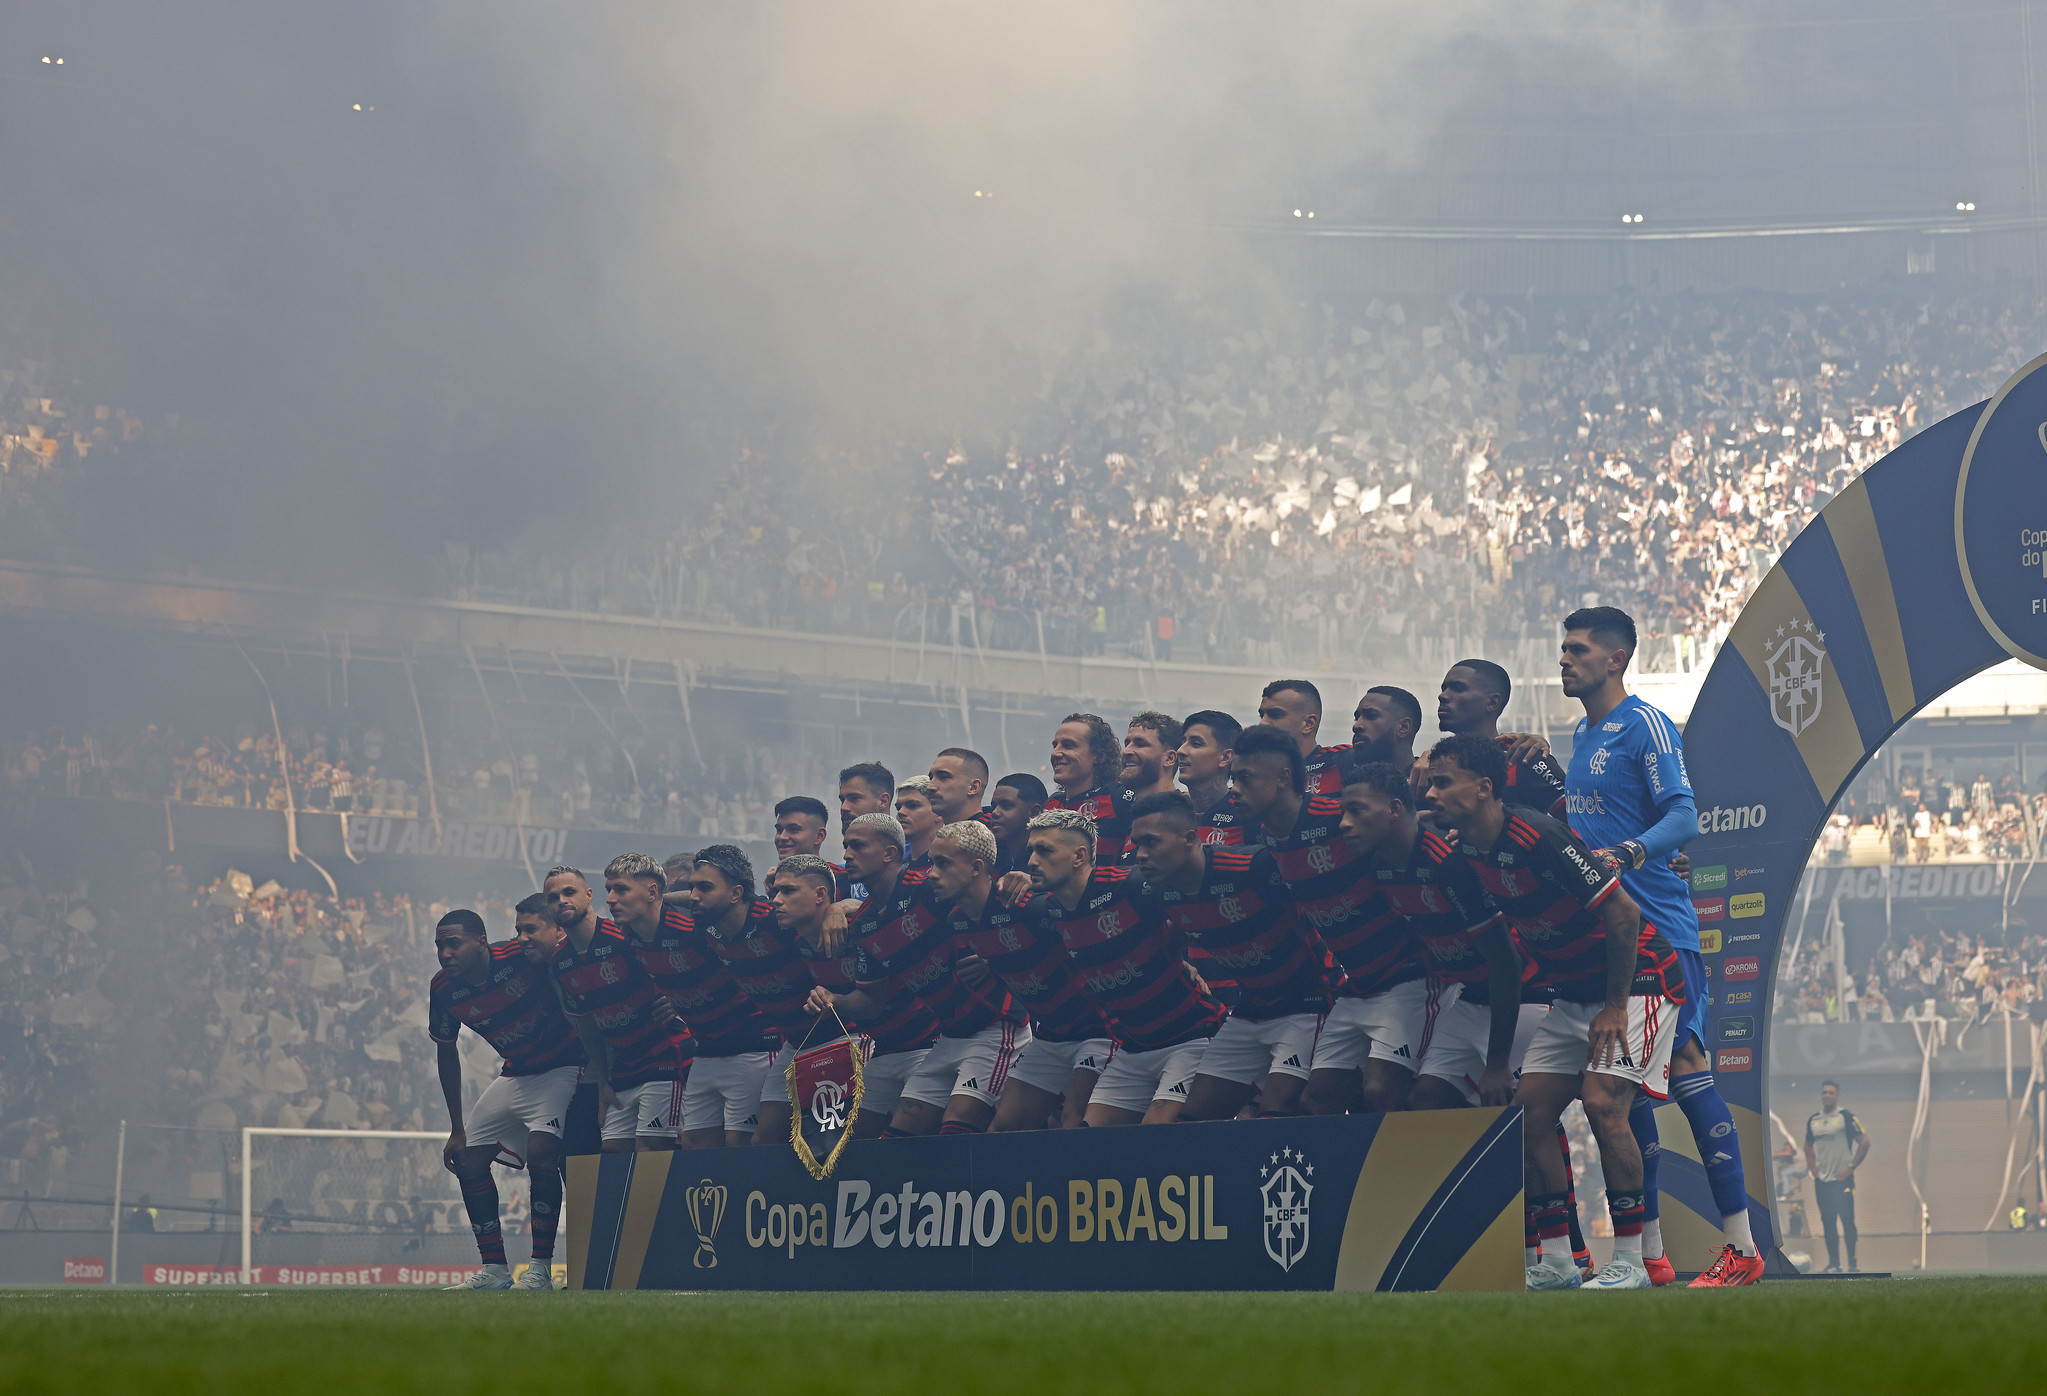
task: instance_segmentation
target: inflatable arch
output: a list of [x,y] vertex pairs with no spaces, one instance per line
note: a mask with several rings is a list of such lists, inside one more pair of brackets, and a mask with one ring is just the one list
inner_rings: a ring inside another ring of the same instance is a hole
[[[1718,1081],[1739,1125],[1755,1235],[1776,1241],[1771,1205],[1767,1092],[1769,1027],[1786,917],[1825,820],[1854,775],[1897,729],[1954,685],[2012,656],[2047,670],[2047,395],[2047,354],[2020,369],[1990,400],[1948,417],[1882,458],[1828,505],[1790,545],[1743,609],[1702,686],[1683,736],[1703,831],[1688,849],[1715,999],[1707,1027]],[[1674,1106],[1659,1111],[1665,1244],[1678,1256],[1705,1255],[1718,1240],[1718,1220],[1689,1128]]]

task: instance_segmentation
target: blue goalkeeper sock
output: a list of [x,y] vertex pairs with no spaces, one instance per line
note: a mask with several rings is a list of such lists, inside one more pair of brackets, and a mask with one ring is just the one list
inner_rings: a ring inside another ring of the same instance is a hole
[[1654,1114],[1657,1102],[1645,1093],[1638,1091],[1631,1105],[1629,1123],[1641,1156],[1643,1187],[1644,1256],[1654,1259],[1662,1256],[1658,1178],[1660,1155],[1660,1137]]
[[[1730,1110],[1718,1090],[1711,1071],[1672,1077],[1670,1095],[1684,1112],[1691,1127],[1716,1204],[1722,1216],[1724,1230],[1738,1231],[1742,1239],[1749,1236],[1748,1202],[1738,1134]],[[1745,1253],[1754,1253],[1753,1240],[1746,1242]]]

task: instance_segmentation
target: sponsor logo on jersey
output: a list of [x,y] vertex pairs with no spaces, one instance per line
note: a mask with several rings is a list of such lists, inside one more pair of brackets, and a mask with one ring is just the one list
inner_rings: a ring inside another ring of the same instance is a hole
[[1305,1257],[1309,1244],[1313,1164],[1289,1147],[1260,1167],[1264,1246],[1268,1257],[1286,1271]]
[[1733,832],[1742,829],[1763,827],[1768,817],[1767,805],[1758,805],[1726,807],[1716,806],[1700,812],[1701,833]]
[[1729,884],[1728,869],[1725,865],[1711,865],[1694,868],[1691,874],[1691,887],[1696,892],[1717,891],[1725,889]]
[[1698,918],[1701,922],[1721,920],[1724,916],[1726,908],[1725,898],[1693,898],[1693,905]]
[[1711,954],[1718,953],[1722,948],[1722,934],[1719,928],[1715,927],[1701,928],[1700,935],[1700,954]]
[[1722,967],[1724,980],[1735,982],[1757,979],[1760,975],[1760,959],[1753,956],[1728,958]]
[[1763,659],[1769,687],[1772,720],[1795,739],[1816,722],[1821,713],[1823,698],[1822,672],[1826,657],[1825,636],[1808,619],[1781,626],[1765,641]]
[[1723,1019],[1720,1024],[1719,1036],[1722,1041],[1748,1041],[1755,1037],[1753,1016],[1737,1016]]
[[1716,1053],[1715,1070],[1721,1072],[1746,1072],[1753,1068],[1754,1054],[1751,1048],[1723,1048]]
[[1608,732],[1620,732],[1623,728],[1623,723],[1616,721],[1610,721],[1602,725],[1601,730]]
[[1764,914],[1766,898],[1764,893],[1758,892],[1732,896],[1728,901],[1729,916],[1737,919],[1758,917]]

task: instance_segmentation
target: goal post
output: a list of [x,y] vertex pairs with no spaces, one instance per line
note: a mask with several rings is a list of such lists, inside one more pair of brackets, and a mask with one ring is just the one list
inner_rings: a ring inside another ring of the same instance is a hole
[[[253,1284],[256,1273],[255,1241],[260,1213],[255,1206],[256,1169],[266,1161],[259,1156],[257,1141],[283,1143],[296,1139],[333,1145],[330,1158],[299,1157],[296,1169],[281,1164],[270,1168],[266,1188],[273,1197],[299,1203],[280,1218],[290,1227],[342,1236],[387,1238],[404,1230],[375,1215],[374,1204],[381,1201],[409,1208],[422,1194],[442,1193],[459,1203],[459,1186],[441,1164],[440,1151],[447,1136],[427,1131],[246,1127],[241,1130],[241,1284]],[[330,1201],[326,1194],[336,1175],[332,1164],[338,1157],[354,1164],[353,1174],[343,1171],[339,1194]]]

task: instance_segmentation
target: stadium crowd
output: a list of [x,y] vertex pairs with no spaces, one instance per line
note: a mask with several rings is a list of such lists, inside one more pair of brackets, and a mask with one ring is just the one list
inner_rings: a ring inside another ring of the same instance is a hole
[[2047,935],[2020,933],[2001,943],[1988,936],[1942,929],[1880,946],[1865,964],[1854,966],[1838,977],[1829,953],[1802,954],[1795,963],[1787,961],[1779,984],[1776,1012],[1781,1021],[1808,1023],[1844,1021],[1893,1022],[1942,1017],[1962,1028],[2008,1014],[2047,1022]]
[[813,455],[740,447],[711,488],[650,512],[684,521],[665,538],[612,549],[599,564],[555,569],[524,543],[460,556],[450,580],[466,594],[555,606],[979,645],[1253,664],[1371,658],[1434,636],[1473,651],[1498,651],[1590,594],[1639,616],[1645,670],[1690,669],[1711,655],[1755,582],[1813,513],[1872,461],[1927,424],[1991,392],[2038,343],[2041,308],[2009,297],[1911,301],[1846,293],[1818,301],[1692,296],[1543,305],[1459,297],[1426,306],[1378,301],[1288,327],[1248,327],[1209,307],[1185,307],[1047,365],[1040,413],[983,433]]

